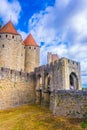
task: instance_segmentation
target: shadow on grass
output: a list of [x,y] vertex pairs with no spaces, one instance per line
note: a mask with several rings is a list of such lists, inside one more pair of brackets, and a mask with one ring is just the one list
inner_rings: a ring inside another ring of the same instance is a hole
[[81,118],[70,118],[69,120],[70,124],[76,125],[82,123],[83,121],[83,119]]

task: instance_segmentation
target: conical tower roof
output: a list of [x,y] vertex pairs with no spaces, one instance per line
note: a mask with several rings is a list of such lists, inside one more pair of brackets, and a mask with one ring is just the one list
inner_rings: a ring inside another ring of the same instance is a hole
[[34,39],[32,35],[33,34],[29,34],[25,40],[23,42],[24,45],[29,46],[34,46],[39,47],[35,40]]
[[10,20],[7,24],[0,29],[0,33],[7,33],[14,34],[18,35],[18,33],[15,28],[12,22]]

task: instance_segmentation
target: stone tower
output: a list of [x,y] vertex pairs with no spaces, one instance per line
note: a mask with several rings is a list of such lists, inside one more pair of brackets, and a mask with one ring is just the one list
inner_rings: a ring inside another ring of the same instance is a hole
[[47,63],[50,64],[50,63],[55,61],[59,59],[58,55],[57,54],[53,54],[50,52],[48,52],[47,55]]
[[40,48],[35,41],[32,35],[30,33],[27,38],[23,41],[23,45],[25,45],[25,71],[28,72],[34,71],[35,67],[38,67],[40,62]]
[[23,61],[24,57],[24,52],[23,48],[24,49],[21,43],[22,43],[22,38],[20,34],[18,34],[18,33],[14,27],[14,26],[10,20],[6,25],[1,28],[0,33],[0,67],[4,67],[16,70],[24,70],[24,59]]

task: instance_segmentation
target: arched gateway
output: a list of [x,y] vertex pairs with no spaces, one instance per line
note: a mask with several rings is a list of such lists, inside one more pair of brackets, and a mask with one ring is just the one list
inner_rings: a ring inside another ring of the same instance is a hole
[[78,88],[78,78],[76,74],[74,73],[76,72],[71,72],[70,77],[69,75],[70,88],[70,89],[75,90],[79,89]]

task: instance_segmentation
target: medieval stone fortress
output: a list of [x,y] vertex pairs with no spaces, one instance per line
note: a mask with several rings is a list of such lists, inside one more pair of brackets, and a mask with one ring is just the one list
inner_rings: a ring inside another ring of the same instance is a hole
[[53,54],[49,52],[47,56],[48,60],[48,64],[47,65],[39,66],[40,62],[40,48],[38,44],[36,42],[31,34],[30,33],[24,41],[23,41],[21,36],[16,30],[12,22],[10,21],[0,29],[0,109],[5,109],[25,104],[39,104],[42,106],[47,106],[54,114],[59,115],[66,116],[68,115],[73,116],[73,114],[76,116],[82,116],[87,110],[87,91],[82,91],[81,81],[80,68],[80,63],[77,62],[66,58],[60,58],[55,54]]

